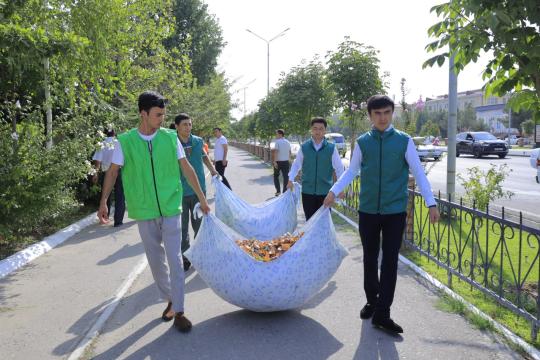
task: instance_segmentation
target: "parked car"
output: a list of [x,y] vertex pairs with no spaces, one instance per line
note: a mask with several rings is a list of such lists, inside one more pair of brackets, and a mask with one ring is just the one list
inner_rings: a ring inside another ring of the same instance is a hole
[[345,143],[345,139],[343,135],[339,133],[328,133],[324,135],[328,142],[333,143],[334,143],[338,151],[341,156],[344,156],[347,150],[347,144]]
[[488,132],[463,132],[456,135],[456,156],[460,156],[462,154],[471,154],[477,158],[487,155],[496,155],[500,158],[505,158],[508,153],[509,146],[505,141],[498,139],[492,134]]
[[419,157],[422,161],[432,158],[437,161],[441,158],[443,151],[438,147],[431,144],[434,138],[432,137],[413,137],[413,142],[415,143],[417,152]]

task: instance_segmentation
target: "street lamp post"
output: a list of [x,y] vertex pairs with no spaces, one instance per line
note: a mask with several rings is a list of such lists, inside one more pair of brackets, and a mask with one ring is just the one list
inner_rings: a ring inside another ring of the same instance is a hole
[[249,29],[245,30],[260,39],[264,41],[267,45],[267,96],[269,93],[269,72],[270,52],[270,42],[282,36],[289,30],[290,30],[290,26],[275,36],[268,40],[255,33]]
[[239,90],[243,90],[243,114],[245,118],[247,113],[246,108],[246,90],[252,83],[256,81],[256,78],[254,79],[248,83],[244,85],[244,87]]

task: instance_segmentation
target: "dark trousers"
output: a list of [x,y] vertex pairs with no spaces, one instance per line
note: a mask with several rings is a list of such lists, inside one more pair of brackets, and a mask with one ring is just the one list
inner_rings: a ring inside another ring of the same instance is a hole
[[218,173],[222,178],[222,182],[230,189],[232,190],[230,185],[225,176],[224,175],[226,166],[224,166],[222,161],[215,161],[215,168]]
[[274,179],[274,183],[276,190],[277,194],[278,193],[282,192],[280,190],[279,175],[281,171],[281,173],[283,178],[283,191],[284,193],[287,188],[288,178],[288,174],[290,166],[290,165],[289,161],[277,161],[277,168],[273,167],[274,173],[273,175]]
[[306,221],[310,219],[313,215],[323,204],[326,195],[314,195],[302,193],[302,199],[303,209],[306,217]]
[[181,226],[182,237],[181,248],[181,252],[183,253],[188,250],[190,246],[189,229],[189,224],[190,218],[194,232],[194,236],[196,237],[202,221],[202,217],[197,219],[193,211],[195,206],[199,201],[196,195],[188,195],[183,197],[182,203]]
[[[122,225],[125,212],[125,198],[124,193],[121,173],[121,169],[120,169],[113,189],[114,193],[115,206],[114,221],[114,225]],[[101,173],[100,178],[100,184],[102,188],[105,177],[105,173]],[[107,200],[107,206],[110,213],[111,203],[112,198],[110,195]]]
[[[406,222],[406,213],[401,213],[384,215],[359,212],[359,231],[364,253],[364,288],[368,303],[375,305],[375,316],[382,318],[390,318],[390,308],[392,304],[394,296],[396,284],[399,252]],[[382,260],[379,280],[378,265],[379,250],[381,246],[381,232],[382,234]]]

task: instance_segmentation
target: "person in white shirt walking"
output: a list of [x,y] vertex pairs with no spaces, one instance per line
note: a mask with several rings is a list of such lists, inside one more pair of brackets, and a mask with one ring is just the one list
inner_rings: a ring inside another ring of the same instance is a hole
[[292,180],[294,180],[300,170],[302,170],[302,202],[305,215],[307,221],[323,204],[323,202],[334,181],[334,172],[337,177],[340,177],[344,170],[342,162],[335,144],[327,142],[325,138],[327,123],[325,119],[321,117],[316,117],[311,120],[311,138],[302,144],[297,154],[289,173],[289,179],[287,187],[292,190],[293,185]]
[[[96,151],[92,159],[94,163],[94,165],[98,172],[94,176],[92,180],[95,185],[99,181],[102,189],[106,171],[110,168],[114,151],[115,135],[115,131],[112,129],[106,129],[106,139],[101,144],[102,148],[100,150]],[[122,225],[125,212],[125,199],[122,181],[121,172],[120,169],[114,185],[115,212],[114,213],[114,227],[118,227]],[[110,196],[107,201],[107,206],[110,212],[111,198]]]
[[230,189],[232,189],[228,181],[225,176],[225,169],[228,163],[227,159],[228,149],[228,143],[226,137],[222,133],[222,129],[217,126],[214,130],[214,134],[216,138],[214,149],[214,161],[216,170],[222,178],[222,182]]
[[284,138],[284,134],[285,134],[283,129],[277,129],[276,132],[276,137],[274,149],[272,149],[272,160],[274,171],[273,177],[276,190],[276,196],[280,196],[281,192],[279,177],[281,171],[283,179],[283,192],[285,191],[288,183],[288,173],[290,169],[290,163],[289,161],[291,153],[291,146],[288,140]]
[[[359,218],[359,231],[364,253],[364,285],[367,301],[360,314],[361,319],[372,319],[372,325],[396,333],[402,333],[403,329],[390,318],[390,308],[393,301],[397,278],[398,257],[406,221],[406,211],[408,199],[408,183],[409,171],[413,174],[428,207],[430,222],[438,222],[439,215],[429,182],[422,167],[413,141],[409,135],[395,129],[391,123],[395,104],[387,95],[376,95],[368,99],[367,106],[368,114],[373,127],[357,139],[349,167],[332,187],[324,201],[324,206],[332,206],[337,194],[341,193],[360,171]],[[379,280],[378,261],[382,234],[382,260]]]

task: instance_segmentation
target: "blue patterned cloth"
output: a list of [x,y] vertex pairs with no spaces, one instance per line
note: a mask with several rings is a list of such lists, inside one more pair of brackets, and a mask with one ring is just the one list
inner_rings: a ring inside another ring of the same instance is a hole
[[[204,215],[200,230],[187,255],[201,277],[214,292],[226,301],[242,308],[260,312],[280,311],[300,307],[318,292],[335,273],[347,253],[345,249],[337,240],[329,209],[321,207],[308,222],[294,233],[304,232],[303,236],[287,251],[278,258],[269,262],[264,262],[256,260],[242,250],[234,241],[247,238],[232,229],[212,214]],[[276,207],[271,217],[276,218],[283,216],[282,212]],[[276,237],[272,235],[265,238]]]

